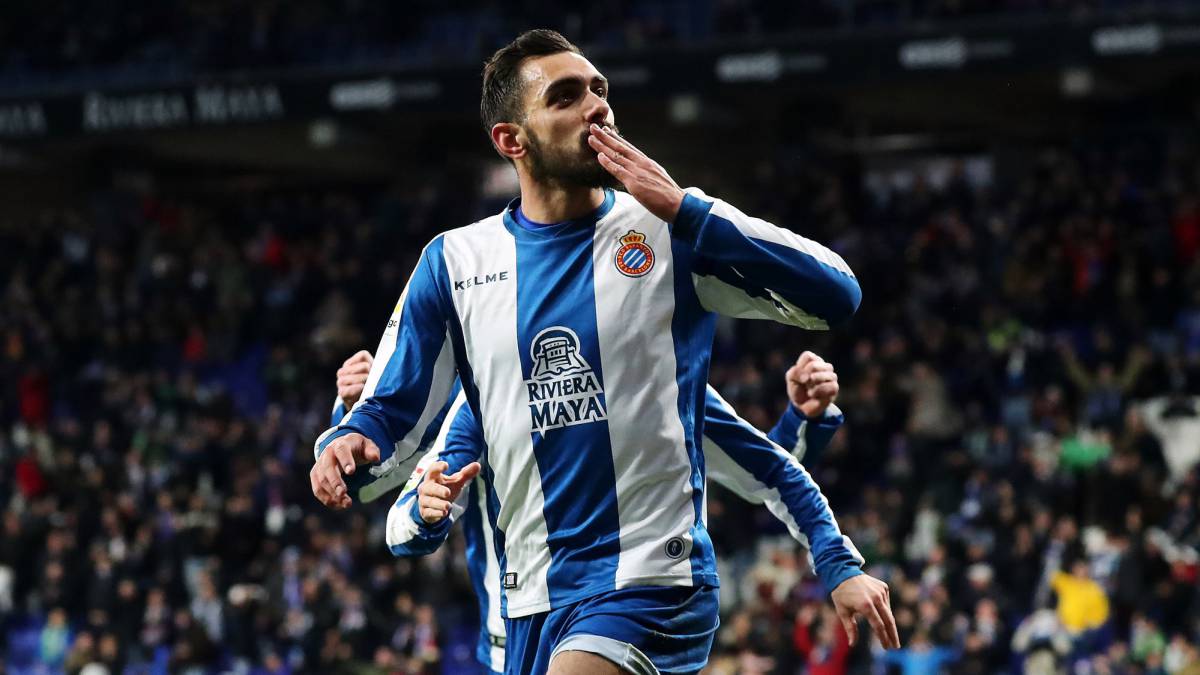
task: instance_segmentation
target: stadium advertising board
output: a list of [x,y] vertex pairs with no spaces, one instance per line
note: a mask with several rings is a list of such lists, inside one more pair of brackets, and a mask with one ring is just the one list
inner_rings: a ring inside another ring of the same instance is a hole
[[[1122,24],[1102,21],[985,26],[962,31],[910,30],[881,34],[852,33],[761,43],[753,50],[724,48],[597,54],[596,62],[625,96],[663,97],[717,88],[768,84],[782,88],[820,82],[848,85],[924,77],[941,72],[1014,72],[1093,65],[1100,66],[1115,59],[1147,63],[1158,57],[1200,58],[1200,24],[1165,20]],[[89,90],[47,97],[0,97],[0,139],[16,141],[50,137],[258,123],[341,115],[380,113],[413,108],[435,109],[476,103],[479,74],[475,68],[462,67],[394,72],[360,72],[317,77],[287,71],[248,82],[244,73],[227,82],[215,81],[155,89]]]

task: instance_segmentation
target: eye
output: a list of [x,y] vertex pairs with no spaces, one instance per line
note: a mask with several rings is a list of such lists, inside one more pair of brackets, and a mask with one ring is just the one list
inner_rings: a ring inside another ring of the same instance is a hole
[[568,92],[563,92],[558,95],[555,100],[558,104],[562,105],[566,105],[571,103],[575,98],[574,93]]
[[603,86],[599,86],[594,89],[595,94],[602,99],[606,99],[607,95],[607,88]]

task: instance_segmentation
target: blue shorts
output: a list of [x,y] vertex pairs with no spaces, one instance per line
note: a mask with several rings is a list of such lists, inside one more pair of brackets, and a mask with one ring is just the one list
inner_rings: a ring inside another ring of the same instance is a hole
[[711,586],[695,587],[638,587],[615,590],[550,611],[507,620],[506,671],[508,675],[539,675],[546,672],[554,655],[559,651],[578,650],[597,654],[638,675],[658,673],[694,673],[705,667],[718,624],[718,590]]

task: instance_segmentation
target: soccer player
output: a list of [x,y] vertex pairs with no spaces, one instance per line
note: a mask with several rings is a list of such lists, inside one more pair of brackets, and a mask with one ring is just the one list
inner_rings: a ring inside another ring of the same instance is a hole
[[[635,643],[659,672],[690,672],[703,668],[717,623],[715,555],[703,519],[702,409],[716,312],[819,329],[849,318],[862,298],[858,283],[841,257],[811,240],[742,213],[724,201],[681,189],[662,168],[617,134],[605,79],[571,42],[551,31],[529,31],[496,53],[485,67],[481,113],[495,149],[515,165],[521,194],[502,213],[440,235],[427,245],[385,329],[361,400],[341,422],[318,437],[311,481],[316,498],[341,509],[350,505],[344,475],[382,459],[382,449],[402,457],[415,454],[435,428],[457,376],[480,431],[490,524],[497,533],[509,641],[510,672],[619,673],[598,644]],[[832,593],[834,604],[870,619],[885,647],[898,647],[885,584],[860,574],[844,580]]]
[[[856,573],[863,560],[844,537],[820,503],[810,511],[818,517],[797,524],[802,508],[790,509],[789,504],[801,505],[795,494],[780,495],[770,474],[791,471],[784,447],[797,459],[814,464],[845,418],[834,402],[840,388],[832,365],[810,352],[803,353],[785,375],[790,405],[766,439],[755,429],[737,416],[710,386],[707,394],[704,448],[708,477],[752,503],[766,503],[800,542],[811,549],[827,586],[835,586],[847,574]],[[443,476],[479,456],[477,448],[446,452],[448,437],[467,438],[471,435],[449,428],[454,424],[473,424],[469,411],[459,401],[457,415],[446,422],[447,429],[420,462],[404,492],[389,513],[387,539],[394,555],[425,555],[441,544],[449,528],[435,528],[439,520],[463,521],[470,578],[480,600],[481,631],[475,657],[493,673],[504,671],[505,628],[500,612],[501,592],[493,532],[484,524],[486,486],[480,477],[470,481],[470,489],[461,489],[468,481]],[[362,391],[372,357],[363,350],[346,361],[338,372],[339,403],[335,404],[334,423],[355,403]],[[421,490],[419,517],[412,512],[417,491]],[[761,480],[754,472],[754,468],[770,467]],[[842,617],[852,630],[856,629],[848,614]],[[427,470],[433,481],[419,481]],[[820,499],[814,488],[808,499]],[[446,501],[437,494],[449,489]],[[814,530],[811,540],[802,532]]]

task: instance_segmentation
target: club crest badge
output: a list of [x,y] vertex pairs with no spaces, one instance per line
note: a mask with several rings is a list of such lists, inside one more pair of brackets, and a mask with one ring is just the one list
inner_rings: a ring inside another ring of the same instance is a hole
[[646,236],[631,229],[628,233],[619,238],[621,245],[616,252],[614,259],[615,265],[622,274],[634,278],[643,276],[651,270],[655,261],[655,254],[651,247],[645,243]]

